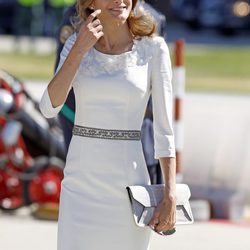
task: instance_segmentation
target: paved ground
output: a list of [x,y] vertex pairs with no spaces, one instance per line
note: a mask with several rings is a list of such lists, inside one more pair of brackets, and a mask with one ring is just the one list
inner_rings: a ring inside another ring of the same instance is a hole
[[[151,246],[150,250],[230,250],[250,250],[250,242],[249,238],[250,234],[250,225],[208,222],[197,222],[192,225],[186,226],[179,226],[175,235],[164,237],[159,236],[154,233],[152,237]],[[20,210],[18,215],[8,215],[0,212],[0,250],[56,250],[57,221],[42,221],[35,219],[29,215],[29,211],[27,208]]]

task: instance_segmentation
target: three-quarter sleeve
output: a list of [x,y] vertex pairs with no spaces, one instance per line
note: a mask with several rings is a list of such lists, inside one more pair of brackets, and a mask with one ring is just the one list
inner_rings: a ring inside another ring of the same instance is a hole
[[154,38],[155,44],[155,52],[152,63],[151,82],[151,88],[153,107],[153,116],[154,138],[154,151],[155,149],[154,155],[157,160],[161,157],[175,157],[175,147],[173,127],[172,120],[172,109],[173,105],[172,92],[172,73],[170,56],[168,47],[163,38],[158,37]]
[[[40,111],[41,111],[43,115],[47,118],[51,118],[56,116],[60,111],[63,106],[63,104],[59,106],[55,107],[53,107],[48,91],[48,88],[46,88],[43,94],[39,104]],[[72,34],[67,40],[60,54],[60,60],[57,68],[55,74],[56,75],[62,66],[64,62],[76,39],[76,34]]]

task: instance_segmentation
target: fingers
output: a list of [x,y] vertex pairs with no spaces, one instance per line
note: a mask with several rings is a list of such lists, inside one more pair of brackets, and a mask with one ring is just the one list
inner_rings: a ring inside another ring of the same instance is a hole
[[96,10],[88,16],[88,17],[86,21],[87,24],[92,22],[101,12],[101,11],[102,10],[98,9]]
[[101,23],[99,19],[97,19],[92,22],[92,26],[95,27],[99,26]]
[[175,227],[176,219],[176,214],[175,210],[170,210],[167,216],[160,216],[159,223],[156,227],[155,230],[158,232],[166,231],[171,230]]
[[175,227],[175,223],[170,221],[166,221],[166,220],[164,221],[160,221],[160,223],[155,227],[155,231],[160,232],[165,231],[169,231],[174,229]]
[[[157,209],[154,214],[154,215],[149,224],[149,225],[152,229],[158,233],[163,232],[175,232],[175,213],[172,214],[171,211],[166,218],[165,216],[162,216],[161,211],[160,209]],[[163,218],[165,217],[165,219]]]
[[87,22],[84,22],[79,30],[77,38],[78,40],[78,44],[83,47],[85,51],[87,51],[92,48],[101,37],[104,36],[103,30],[103,26],[101,24],[100,20],[97,18],[96,18],[101,12],[101,10],[97,10],[90,14],[89,16],[86,21]]
[[104,36],[104,34],[101,30],[101,32],[98,32],[97,37],[97,39],[102,38],[100,37]]
[[105,34],[102,32],[103,28],[102,25],[99,25],[95,27],[89,26],[87,27],[90,32],[91,32],[93,36],[99,39],[99,38]]
[[97,33],[103,30],[103,27],[100,25],[95,28],[96,33]]
[[89,31],[93,33],[96,37],[96,38],[100,39],[99,38],[104,35],[102,31],[103,30],[103,26],[102,26],[100,21],[99,19],[95,19],[101,12],[101,10],[99,9],[95,11],[91,14],[89,16],[86,22],[86,26]]
[[159,223],[159,217],[160,213],[156,210],[154,214],[154,215],[149,223],[149,225],[152,229],[156,229],[155,228]]
[[100,20],[98,19],[94,21],[93,22],[91,26],[96,32],[102,31],[103,30],[103,26],[101,24]]

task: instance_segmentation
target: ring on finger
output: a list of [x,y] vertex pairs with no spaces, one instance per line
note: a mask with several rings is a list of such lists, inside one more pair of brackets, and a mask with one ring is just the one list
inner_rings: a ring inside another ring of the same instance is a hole
[[100,25],[101,23],[99,19],[95,19],[97,20],[94,20],[92,24],[94,27]]
[[171,235],[175,233],[176,232],[176,228],[173,228],[162,232],[163,235]]

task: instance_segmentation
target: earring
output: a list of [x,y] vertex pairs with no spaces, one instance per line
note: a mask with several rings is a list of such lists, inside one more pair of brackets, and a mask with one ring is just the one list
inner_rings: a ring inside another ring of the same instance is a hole
[[94,7],[92,6],[90,6],[89,9],[94,10]]

